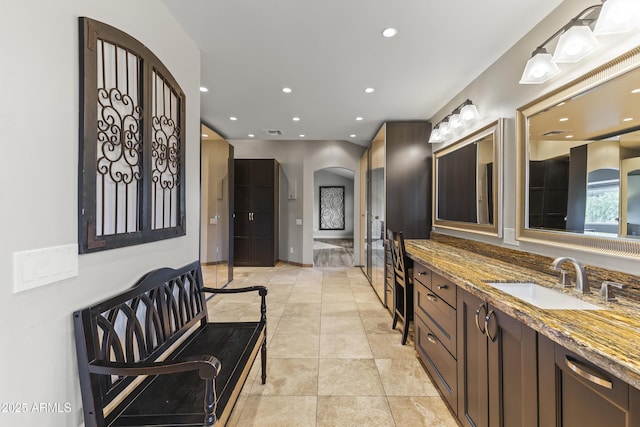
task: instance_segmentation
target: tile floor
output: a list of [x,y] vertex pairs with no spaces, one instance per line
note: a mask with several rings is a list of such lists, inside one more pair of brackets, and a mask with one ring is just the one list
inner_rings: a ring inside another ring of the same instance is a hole
[[[268,321],[268,356],[267,383],[262,385],[259,376],[259,358],[253,368],[228,424],[241,427],[256,426],[298,427],[309,426],[359,426],[428,426],[433,427],[458,426],[419,363],[411,342],[404,346],[400,345],[400,332],[391,330],[391,317],[383,307],[359,268],[303,268],[282,264],[274,268],[235,268],[232,287],[264,284],[270,289],[267,297]],[[216,297],[208,302],[212,321],[259,319],[259,297],[239,294]],[[208,274],[203,266],[205,281]]]

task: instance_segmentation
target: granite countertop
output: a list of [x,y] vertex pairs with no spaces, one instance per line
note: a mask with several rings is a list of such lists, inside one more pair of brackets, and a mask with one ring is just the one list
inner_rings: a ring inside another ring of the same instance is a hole
[[[512,316],[553,341],[560,344],[640,390],[640,308],[637,303],[620,296],[616,302],[608,303],[597,293],[601,283],[592,283],[592,294],[582,296],[573,288],[563,288],[558,285],[558,276],[536,271],[433,240],[405,240],[406,250],[409,257],[455,283],[461,288],[490,303],[498,309]],[[536,307],[500,291],[484,282],[533,282],[577,297],[607,309],[605,310],[549,310]]]

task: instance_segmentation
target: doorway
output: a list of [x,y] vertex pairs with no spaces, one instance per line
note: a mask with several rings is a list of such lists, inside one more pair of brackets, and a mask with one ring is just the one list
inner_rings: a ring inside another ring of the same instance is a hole
[[354,258],[354,184],[355,172],[349,169],[338,167],[333,167],[314,171],[314,208],[313,241],[314,267],[353,267],[355,263]]

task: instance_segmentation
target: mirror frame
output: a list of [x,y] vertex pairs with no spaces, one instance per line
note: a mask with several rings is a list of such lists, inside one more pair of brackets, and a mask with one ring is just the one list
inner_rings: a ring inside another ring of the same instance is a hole
[[[434,152],[433,156],[432,189],[433,198],[432,203],[432,227],[438,228],[469,232],[502,238],[502,215],[503,193],[503,167],[502,163],[503,153],[504,119],[500,118],[478,130]],[[494,164],[493,171],[492,189],[494,197],[492,201],[494,215],[493,224],[480,224],[468,222],[441,219],[437,218],[438,200],[438,159],[456,150],[464,147],[493,133],[493,160]]]
[[618,256],[635,259],[640,259],[640,240],[623,237],[611,237],[589,236],[563,231],[531,229],[525,227],[528,210],[528,118],[533,115],[575,96],[592,89],[626,73],[640,68],[640,47],[637,47],[588,73],[518,109],[516,116],[517,158],[516,171],[516,198],[517,202],[516,221],[516,240],[532,242],[558,247],[567,248],[601,254]]

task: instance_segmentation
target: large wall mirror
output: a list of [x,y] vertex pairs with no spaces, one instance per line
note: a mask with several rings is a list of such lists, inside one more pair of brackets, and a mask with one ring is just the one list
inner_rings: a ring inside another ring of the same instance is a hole
[[474,133],[434,153],[433,181],[434,185],[433,225],[442,228],[467,231],[501,237],[502,167],[501,163],[502,153],[503,119],[499,119]]
[[640,47],[597,69],[574,82],[518,110],[518,238],[635,258],[640,258]]

